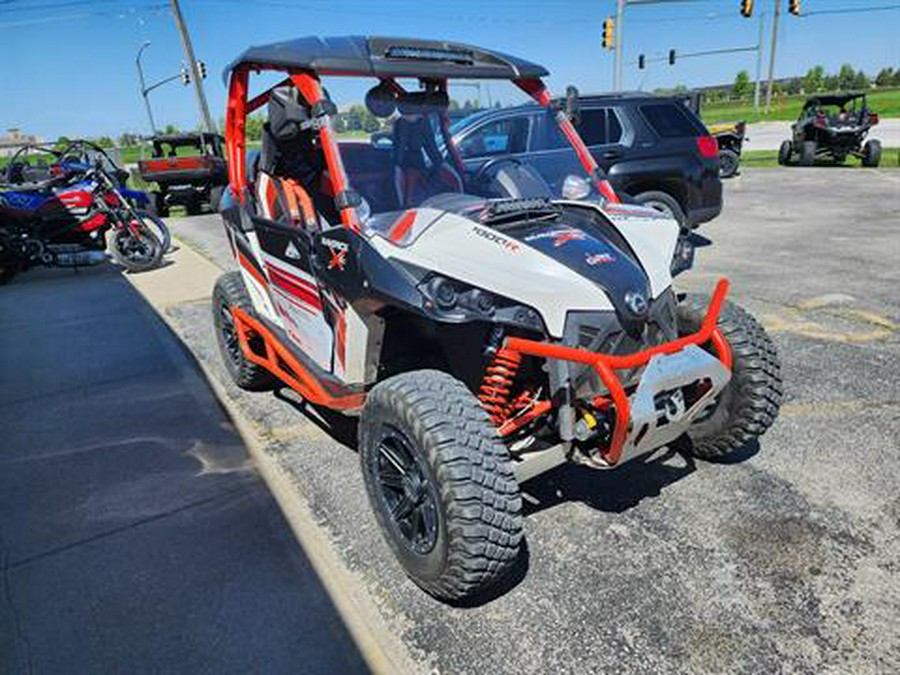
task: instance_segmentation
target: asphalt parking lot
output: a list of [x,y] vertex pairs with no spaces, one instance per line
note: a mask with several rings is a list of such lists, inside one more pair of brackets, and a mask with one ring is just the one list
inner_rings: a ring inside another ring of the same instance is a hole
[[[527,561],[503,593],[476,607],[454,608],[435,602],[406,579],[381,538],[367,504],[353,442],[353,423],[316,414],[288,393],[247,395],[226,384],[228,395],[256,425],[269,431],[267,455],[292,477],[297,498],[310,506],[340,557],[376,605],[379,616],[421,670],[453,673],[642,672],[897,672],[900,668],[900,567],[900,465],[897,460],[900,443],[900,299],[900,173],[890,171],[798,169],[749,171],[727,183],[725,214],[699,232],[710,244],[699,249],[696,269],[679,284],[689,290],[709,289],[719,275],[731,278],[734,299],[753,311],[771,331],[783,358],[786,398],[781,418],[761,442],[728,465],[705,464],[665,452],[606,474],[566,466],[526,484]],[[206,302],[169,307],[168,315],[189,349],[224,382]],[[173,221],[173,232],[225,268],[232,265],[215,216]]]
[[[710,289],[719,275],[731,278],[734,298],[766,323],[782,354],[786,392],[782,415],[770,432],[729,465],[704,464],[666,451],[608,473],[564,466],[525,485],[527,557],[503,591],[477,606],[449,607],[430,598],[408,581],[381,537],[367,503],[354,444],[353,423],[309,409],[289,392],[246,394],[227,383],[213,335],[208,300],[169,298],[152,303],[188,349],[221,385],[228,404],[261,433],[265,463],[280,469],[290,482],[288,500],[308,510],[355,593],[365,596],[379,640],[391,640],[415,672],[474,673],[620,672],[625,673],[718,673],[729,672],[884,673],[900,671],[900,498],[896,492],[900,479],[900,298],[900,171],[795,169],[750,170],[727,183],[724,215],[700,230],[697,267],[678,284],[688,290]],[[228,632],[234,655],[253,645],[254,669],[272,673],[298,643],[288,637],[296,620],[287,601],[268,611],[263,633],[280,628],[261,648],[251,615],[244,617],[248,629]],[[224,269],[233,265],[217,216],[170,220],[181,241]],[[202,257],[183,258],[153,275],[190,274]],[[240,531],[236,521],[209,521],[209,527]],[[130,277],[140,289],[148,275]],[[173,277],[170,288],[183,288],[183,281]]]

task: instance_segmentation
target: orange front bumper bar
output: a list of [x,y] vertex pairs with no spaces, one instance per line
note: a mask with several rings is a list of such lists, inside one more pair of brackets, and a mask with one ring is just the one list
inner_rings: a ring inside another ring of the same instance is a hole
[[718,319],[729,285],[727,279],[719,279],[700,330],[693,334],[625,356],[597,353],[578,348],[513,337],[506,338],[504,348],[521,354],[580,363],[593,367],[612,396],[616,417],[609,447],[601,454],[610,467],[619,461],[625,442],[630,422],[630,405],[628,397],[621,382],[613,371],[638,367],[647,364],[653,356],[674,353],[689,345],[700,345],[712,343],[720,360],[726,368],[731,369],[732,365],[731,349],[717,326]]

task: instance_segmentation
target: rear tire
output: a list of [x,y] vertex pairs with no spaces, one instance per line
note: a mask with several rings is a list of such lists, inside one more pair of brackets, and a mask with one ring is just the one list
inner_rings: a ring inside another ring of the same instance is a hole
[[522,536],[520,509],[521,500],[510,457],[478,400],[461,382],[441,371],[421,370],[404,373],[381,382],[369,393],[360,424],[360,458],[369,500],[384,535],[409,577],[430,594],[443,600],[460,601],[477,596],[503,579],[517,560]]
[[667,193],[660,191],[648,191],[639,194],[634,197],[635,202],[655,209],[666,214],[675,219],[683,229],[686,225],[686,218],[684,212],[676,199]]
[[728,149],[722,149],[719,154],[720,172],[720,178],[729,178],[737,174],[739,167],[740,157],[734,150]]
[[800,148],[799,155],[799,165],[808,167],[814,165],[816,150],[816,145],[815,141],[803,141]]
[[169,208],[166,202],[166,194],[162,192],[155,192],[154,196],[155,214],[161,218],[169,217]]
[[253,391],[263,391],[272,388],[277,382],[277,378],[263,367],[249,360],[242,350],[230,308],[237,307],[255,318],[255,312],[240,273],[235,271],[221,275],[215,285],[212,297],[213,318],[217,341],[226,369],[233,382],[241,389]]
[[881,142],[876,139],[870,139],[864,145],[863,149],[862,166],[875,168],[879,165],[881,156],[882,149]]
[[793,143],[789,140],[785,140],[781,145],[778,152],[778,163],[783,166],[786,166],[790,164],[791,158],[793,151]]
[[[720,460],[740,450],[750,441],[764,434],[777,418],[783,394],[780,363],[776,348],[761,325],[747,312],[734,303],[725,301],[718,322],[718,327],[731,348],[733,360],[731,380],[719,395],[711,411],[696,421],[687,432],[691,455],[707,460]],[[681,335],[687,335],[700,330],[709,302],[709,296],[688,295],[677,307],[678,328]]]

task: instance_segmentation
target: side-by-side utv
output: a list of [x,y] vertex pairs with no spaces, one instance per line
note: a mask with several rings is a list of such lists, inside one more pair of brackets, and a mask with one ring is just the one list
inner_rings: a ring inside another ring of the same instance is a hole
[[[682,295],[673,288],[673,277],[692,265],[693,251],[676,222],[657,211],[620,202],[573,126],[578,100],[574,90],[557,106],[543,83],[547,70],[526,60],[463,44],[399,38],[306,38],[247,49],[227,70],[226,138],[230,183],[220,211],[239,270],[220,277],[213,294],[214,321],[225,365],[237,386],[250,390],[289,386],[311,405],[359,416],[359,457],[372,508],[390,546],[412,580],[437,597],[458,602],[496,583],[516,563],[523,537],[519,484],[567,461],[604,471],[673,444],[713,461],[731,455],[765,432],[777,416],[782,394],[777,352],[761,325],[727,298],[728,281],[719,281],[711,296]],[[494,157],[474,169],[466,167],[449,131],[449,88],[458,80],[505,84],[535,102],[534,125],[545,125],[561,138],[575,168],[555,195],[537,167],[510,156],[516,129],[497,125],[484,140]],[[331,124],[337,108],[326,92],[355,90],[334,80],[350,77],[369,80],[366,104],[375,117],[392,122],[390,144],[338,140]],[[261,153],[246,153],[246,117],[262,107],[267,113]],[[285,79],[262,91],[251,90],[251,74],[281,71]]]
[[796,122],[792,126],[792,138],[783,142],[779,150],[778,160],[781,165],[790,164],[796,154],[799,166],[812,166],[817,158],[826,158],[838,164],[843,163],[848,155],[857,156],[865,167],[878,167],[881,156],[881,143],[876,139],[865,140],[869,132],[879,121],[878,114],[868,108],[866,95],[862,93],[840,93],[814,96],[807,99]]

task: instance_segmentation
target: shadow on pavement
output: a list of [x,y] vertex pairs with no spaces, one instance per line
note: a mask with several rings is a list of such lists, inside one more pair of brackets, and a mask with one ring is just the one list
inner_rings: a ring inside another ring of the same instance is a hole
[[33,270],[0,289],[0,495],[0,662],[13,673],[138,672],[228,672],[305,673],[366,672],[365,661],[264,483],[257,475],[241,438],[209,387],[192,355],[140,295],[111,265],[78,271]]

